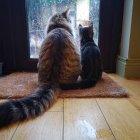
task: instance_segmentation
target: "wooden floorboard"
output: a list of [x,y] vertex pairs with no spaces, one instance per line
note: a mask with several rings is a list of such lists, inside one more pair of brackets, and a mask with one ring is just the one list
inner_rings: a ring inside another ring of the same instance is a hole
[[109,74],[110,77],[119,84],[124,87],[128,90],[130,94],[130,98],[128,99],[133,105],[137,107],[137,109],[140,109],[140,79],[134,79],[136,80],[132,79],[128,79],[118,76],[120,75],[114,74]]
[[140,140],[140,111],[134,106],[126,99],[97,99],[97,101],[108,123],[113,132],[114,136],[115,136],[116,140]]
[[62,100],[61,98],[57,100],[54,104],[48,111],[51,112],[62,112],[63,110],[63,98]]
[[98,139],[103,140],[114,140],[114,136],[113,136],[111,131],[104,118],[97,104],[95,99],[65,99],[64,102],[64,140],[94,140]]
[[17,129],[13,137],[12,136],[12,140],[62,140],[63,134],[63,112],[46,112],[45,114],[40,117],[31,121],[25,122],[26,123],[21,123]]
[[[88,99],[60,99],[45,113],[42,116],[32,120],[21,123],[17,123],[12,126],[0,130],[0,140],[97,140],[95,139],[104,140],[140,140],[140,80],[129,80],[121,77],[115,74],[109,74],[110,77],[121,85],[128,89],[130,93],[130,98],[117,99],[113,98],[109,99],[109,98],[104,99],[100,98],[94,99],[96,98]],[[5,100],[1,100],[2,103]]]
[[11,140],[11,139],[15,132],[18,126],[18,124],[16,124],[14,125],[9,127],[3,128],[5,129],[0,129],[0,140]]

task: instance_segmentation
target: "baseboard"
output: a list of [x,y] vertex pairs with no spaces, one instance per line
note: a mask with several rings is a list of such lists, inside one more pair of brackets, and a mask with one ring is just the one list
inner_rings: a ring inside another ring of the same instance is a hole
[[131,58],[128,59],[120,56],[119,55],[117,63],[117,67],[116,71],[120,76],[128,78],[140,78],[140,59],[134,58],[133,59]]

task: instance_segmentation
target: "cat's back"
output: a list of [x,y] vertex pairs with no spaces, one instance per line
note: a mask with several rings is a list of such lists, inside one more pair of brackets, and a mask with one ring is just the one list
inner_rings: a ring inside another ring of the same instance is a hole
[[82,46],[81,51],[82,49],[82,53],[85,57],[85,55],[89,57],[89,56],[96,57],[100,57],[101,54],[100,51],[99,47],[93,42],[88,42]]
[[[60,72],[56,71],[57,75],[59,75],[59,81],[60,83],[71,82],[75,81],[80,73],[81,69],[80,58],[80,53],[78,48],[76,45],[72,35],[66,30],[62,28],[56,28],[49,32],[43,43],[41,47],[39,58],[38,68],[41,74],[45,72],[45,74],[43,75],[51,75],[53,74],[49,74],[51,70],[52,66],[54,70],[60,70],[58,71]],[[47,76],[40,76],[42,77],[46,77]]]
[[[75,49],[75,45],[74,40],[71,34],[66,30],[62,28],[58,28],[54,29],[48,33],[42,44],[41,48],[40,53],[45,51],[43,50],[49,48],[52,50],[53,48],[56,49],[59,47],[59,51],[61,51],[61,48],[63,52],[64,51],[66,48],[71,49]],[[64,48],[65,46],[65,49]]]
[[61,39],[62,42],[64,38],[65,39],[71,39],[72,37],[72,35],[66,30],[62,28],[57,28],[53,29],[53,30],[49,32],[47,37],[48,39],[51,38],[56,38]]

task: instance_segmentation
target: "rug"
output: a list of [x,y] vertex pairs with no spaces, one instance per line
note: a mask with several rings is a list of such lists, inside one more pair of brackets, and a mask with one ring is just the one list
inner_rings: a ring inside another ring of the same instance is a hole
[[[1,77],[0,80],[0,98],[2,99],[13,98],[20,98],[28,95],[32,93],[37,86],[37,73],[18,72],[16,72],[4,77]],[[119,85],[114,81],[105,73],[103,73],[102,79],[99,81],[98,82],[95,87],[87,88],[89,89],[73,90],[62,90],[59,96],[61,98],[81,98],[98,97],[119,97],[117,98],[124,97],[128,97],[128,92],[126,89]]]

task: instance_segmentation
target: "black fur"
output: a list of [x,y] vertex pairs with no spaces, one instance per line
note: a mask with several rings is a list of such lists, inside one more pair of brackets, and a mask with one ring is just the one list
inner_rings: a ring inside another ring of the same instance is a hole
[[83,80],[85,79],[89,79],[93,80],[97,82],[100,78],[101,80],[102,72],[102,65],[101,54],[99,48],[95,43],[93,39],[93,25],[92,25],[88,27],[82,27],[82,25],[79,25],[79,29],[80,39],[81,39],[80,41],[81,55],[82,71],[81,76]]
[[95,43],[93,39],[93,25],[92,25],[88,27],[82,27],[82,25],[79,25],[79,29],[80,39],[81,39],[80,41],[81,57],[82,69],[81,76],[82,80],[80,81],[75,82],[77,83],[60,84],[61,89],[67,90],[74,89],[83,89],[91,87],[96,85],[97,82],[100,78],[101,80],[102,72],[102,65],[101,54],[99,49]]
[[95,85],[96,83],[97,82],[93,79],[85,79],[87,80],[77,81],[77,83],[72,83],[64,84],[60,84],[61,89],[65,90],[76,89],[83,89],[91,87]]

